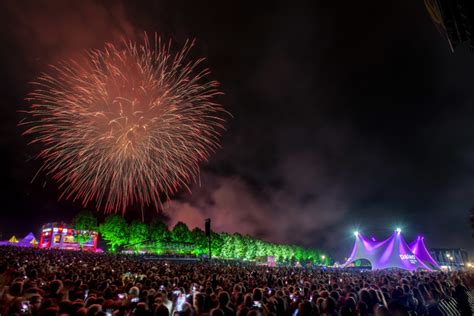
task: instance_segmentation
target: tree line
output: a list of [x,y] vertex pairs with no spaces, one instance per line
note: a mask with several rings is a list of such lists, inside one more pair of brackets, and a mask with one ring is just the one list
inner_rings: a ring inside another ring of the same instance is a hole
[[[188,254],[199,256],[208,254],[208,239],[204,231],[197,227],[191,231],[184,222],[178,222],[174,227],[170,228],[163,222],[157,221],[147,224],[136,220],[129,223],[122,217],[114,214],[106,217],[103,223],[100,223],[91,211],[82,211],[76,215],[73,221],[74,229],[79,230],[98,231],[107,245],[109,251],[114,252],[118,250],[147,251],[159,254],[167,253]],[[319,250],[306,248],[294,245],[272,243],[237,233],[217,232],[211,232],[211,246],[212,256],[226,259],[253,260],[273,256],[277,262],[297,262],[329,265],[329,257],[325,255]],[[87,242],[87,236],[77,236],[80,243]]]

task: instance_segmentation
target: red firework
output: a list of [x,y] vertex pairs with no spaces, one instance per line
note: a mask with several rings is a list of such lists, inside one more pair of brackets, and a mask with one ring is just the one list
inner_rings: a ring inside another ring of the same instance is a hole
[[122,49],[109,43],[101,50],[89,51],[84,61],[67,61],[51,67],[50,72],[42,74],[35,83],[36,88],[29,96],[30,108],[26,112],[28,117],[19,124],[28,126],[24,133],[32,138],[30,143],[39,143],[42,149],[37,156],[44,161],[40,170],[56,180],[62,193],[60,198],[79,200],[85,206],[90,202],[95,202],[96,207],[107,212],[125,212],[130,205],[161,207],[161,198],[168,198],[182,187],[189,189],[189,185],[199,180],[199,163],[207,160],[219,145],[219,138],[224,122],[221,114],[225,112],[222,106],[214,102],[215,97],[220,94],[217,81],[208,80],[209,70],[201,68],[202,59],[192,60],[187,56],[194,43],[187,41],[179,52],[172,53],[170,43],[162,43],[156,36],[152,46],[147,39],[141,44],[127,42]]

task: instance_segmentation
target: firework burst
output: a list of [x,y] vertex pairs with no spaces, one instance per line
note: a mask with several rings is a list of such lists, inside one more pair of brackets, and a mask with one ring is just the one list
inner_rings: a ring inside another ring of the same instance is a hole
[[50,71],[41,75],[34,83],[36,88],[29,96],[30,108],[26,111],[26,118],[19,124],[27,126],[25,134],[33,139],[29,142],[40,144],[41,149],[37,156],[45,162],[39,170],[58,182],[62,198],[81,201],[84,206],[94,202],[98,209],[108,212],[125,212],[132,205],[161,207],[162,198],[167,199],[179,190],[199,181],[199,163],[206,161],[219,145],[219,138],[224,122],[221,114],[225,113],[224,108],[213,100],[219,95],[218,82],[208,80],[209,70],[201,67],[203,59],[191,60],[188,55],[194,43],[187,41],[180,51],[173,53],[170,42],[164,43],[155,36],[154,42],[150,43],[147,38],[140,44],[129,42],[124,43],[123,48],[108,44],[101,50],[89,51],[83,61],[70,61],[51,66]]

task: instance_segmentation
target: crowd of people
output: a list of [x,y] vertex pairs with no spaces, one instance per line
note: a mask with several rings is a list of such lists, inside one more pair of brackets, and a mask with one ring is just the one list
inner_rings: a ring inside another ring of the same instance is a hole
[[339,269],[278,267],[272,268],[263,266],[227,264],[223,262],[166,262],[143,256],[102,254],[28,248],[0,247],[0,315],[57,316],[61,315],[84,316],[264,316],[276,315],[290,316],[409,315],[472,315],[470,301],[474,275],[464,272],[411,272],[398,270],[388,271],[350,271]]

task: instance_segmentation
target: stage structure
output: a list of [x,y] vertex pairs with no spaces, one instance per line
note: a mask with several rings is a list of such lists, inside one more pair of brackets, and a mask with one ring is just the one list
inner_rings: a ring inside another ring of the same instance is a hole
[[81,231],[68,227],[65,223],[59,222],[60,223],[53,222],[55,223],[49,223],[42,226],[39,248],[48,249],[80,250],[81,246],[79,241],[81,238],[83,242],[82,249],[86,251],[95,252],[97,251],[97,247],[98,233],[94,231]]
[[418,236],[416,240],[410,244],[407,244],[400,229],[397,228],[391,236],[385,240],[381,241],[377,241],[373,238],[369,239],[358,232],[354,233],[356,240],[352,252],[350,256],[343,266],[346,267],[355,261],[363,259],[368,260],[371,264],[373,269],[398,268],[408,270],[415,270],[420,269],[430,271],[440,269],[435,260],[431,257],[424,243],[424,237]]

